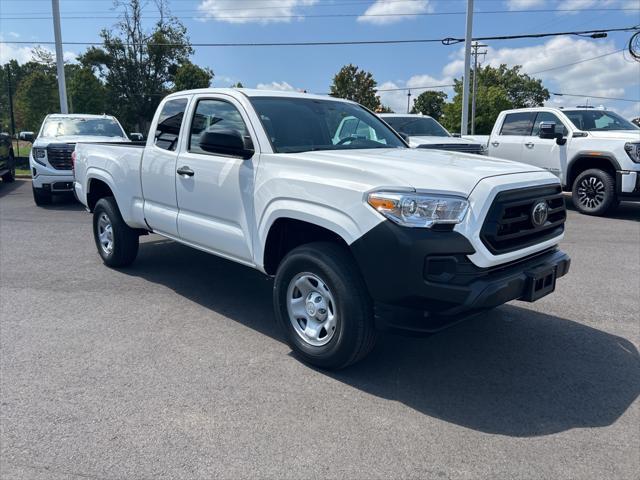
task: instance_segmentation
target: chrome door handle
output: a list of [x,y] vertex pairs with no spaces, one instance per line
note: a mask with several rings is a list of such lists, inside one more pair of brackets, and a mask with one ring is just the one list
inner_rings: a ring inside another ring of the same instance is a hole
[[532,148],[536,145],[535,144],[531,142],[527,142],[529,143],[525,143],[525,145],[526,147],[531,149]]
[[180,175],[188,176],[190,177],[194,176],[195,172],[187,166],[183,166],[177,169],[177,173]]
[[497,141],[493,141],[491,144],[492,146],[497,147],[498,147],[500,143]]

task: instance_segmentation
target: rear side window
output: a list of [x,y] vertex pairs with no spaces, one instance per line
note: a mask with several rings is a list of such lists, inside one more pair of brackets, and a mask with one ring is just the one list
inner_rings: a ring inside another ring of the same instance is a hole
[[176,99],[167,101],[164,105],[160,114],[155,134],[155,145],[159,148],[166,150],[173,151],[177,149],[178,138],[183,119],[187,104],[187,99]]
[[534,112],[519,112],[517,113],[511,113],[506,115],[501,130],[500,135],[511,136],[527,136],[531,135],[532,130],[536,113]]

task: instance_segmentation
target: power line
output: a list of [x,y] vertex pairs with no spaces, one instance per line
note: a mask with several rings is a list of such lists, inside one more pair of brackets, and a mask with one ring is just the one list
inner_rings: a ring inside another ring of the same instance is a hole
[[[347,14],[339,13],[317,14],[264,15],[209,15],[203,11],[201,15],[187,16],[175,16],[180,19],[198,19],[225,20],[276,19],[300,19],[323,18],[359,18],[398,17],[449,16],[466,15],[466,12],[457,11],[453,12],[432,12],[410,13],[385,13],[381,14],[351,13]],[[497,10],[475,11],[473,15],[492,14],[547,13],[579,12],[584,9],[531,9],[527,10]],[[122,17],[117,15],[105,16],[98,16],[94,15],[64,15],[60,18],[67,20],[92,19],[118,19]],[[52,15],[36,17],[31,14],[27,16],[0,16],[0,20],[40,20],[53,19]],[[635,11],[640,12],[639,8],[604,8],[602,9],[591,9],[590,12],[629,11]],[[167,16],[154,15],[143,17],[147,19],[155,19],[166,18]],[[264,7],[250,7],[249,10],[256,10]],[[231,10],[248,10],[246,9],[227,9]]]
[[[253,42],[243,43],[239,42],[225,43],[196,43],[188,44],[193,47],[273,47],[296,46],[325,46],[348,45],[374,45],[397,44],[432,43],[441,43],[445,45],[452,45],[463,42],[465,38],[447,37],[448,38],[380,40],[326,41],[291,42]],[[551,32],[530,34],[497,36],[478,37],[471,40],[475,41],[496,41],[531,38],[544,38],[560,36],[610,33],[615,32],[626,32],[640,30],[640,25],[630,27],[624,27],[579,31]],[[145,45],[178,47],[188,45],[182,43],[160,42],[152,42],[140,43],[124,42],[123,46],[141,46]],[[54,41],[35,41],[1,40],[0,44],[52,45]],[[66,41],[64,45],[101,46],[103,42],[90,41],[86,42],[74,41]]]
[[615,101],[619,101],[636,103],[640,103],[640,99],[632,99],[620,98],[612,97],[598,96],[587,94],[574,94],[554,92],[550,92],[551,95],[572,97],[589,98],[601,99]]
[[541,70],[534,72],[528,73],[528,75],[536,75],[542,73],[559,69],[591,61],[598,59],[616,54],[622,52],[626,50],[626,48],[622,48],[614,51],[603,54],[597,56],[584,59],[574,62],[562,65]]

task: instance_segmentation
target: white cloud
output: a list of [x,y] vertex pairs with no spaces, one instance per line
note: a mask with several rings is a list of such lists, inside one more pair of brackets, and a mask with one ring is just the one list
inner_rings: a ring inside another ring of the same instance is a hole
[[541,7],[545,5],[546,0],[506,0],[506,5],[509,10],[521,10]]
[[[363,22],[380,25],[394,23],[409,18],[415,18],[409,15],[423,13],[429,13],[434,10],[429,0],[393,0],[389,1],[385,0],[378,0],[367,8],[362,16],[358,17],[358,21]],[[391,15],[405,14],[408,16],[379,16],[382,15]]]
[[[15,60],[20,64],[28,62],[32,60],[32,51],[34,46],[19,45],[8,43],[2,43],[0,46],[0,64],[4,64],[11,60]],[[78,56],[74,52],[66,51],[62,54],[65,62],[74,62]],[[55,57],[55,52],[51,49],[43,46],[42,49],[51,53]],[[5,40],[0,34],[0,41]]]
[[256,88],[260,90],[264,90],[287,91],[296,91],[298,90],[285,81],[279,82],[274,81],[269,83],[263,84],[265,83],[259,83]]
[[[407,96],[408,90],[399,90],[383,91],[385,90],[401,88],[412,88],[411,92],[410,105],[412,106],[417,96],[427,90],[419,87],[453,84],[453,80],[449,77],[435,78],[429,75],[424,74],[422,75],[414,75],[406,81],[387,81],[377,87],[382,91],[377,92],[383,105],[390,107],[395,113],[405,113],[407,109]],[[449,100],[452,100],[453,89],[449,87],[430,88],[429,90],[443,91],[449,95]]]
[[229,23],[243,24],[244,23],[259,23],[264,24],[272,22],[289,22],[293,19],[290,17],[298,14],[296,7],[310,6],[316,4],[318,0],[254,0],[249,3],[242,3],[243,7],[239,9],[237,0],[202,0],[197,9],[204,15],[205,19],[212,19]]

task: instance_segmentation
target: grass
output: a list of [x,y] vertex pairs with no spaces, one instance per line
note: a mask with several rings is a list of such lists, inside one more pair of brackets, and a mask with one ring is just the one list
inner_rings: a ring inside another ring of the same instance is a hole
[[31,176],[31,171],[28,169],[18,169],[18,167],[15,171],[16,175],[20,175]]
[[16,157],[28,157],[31,149],[32,144],[29,142],[21,141],[17,141],[13,140],[13,147],[14,153]]

